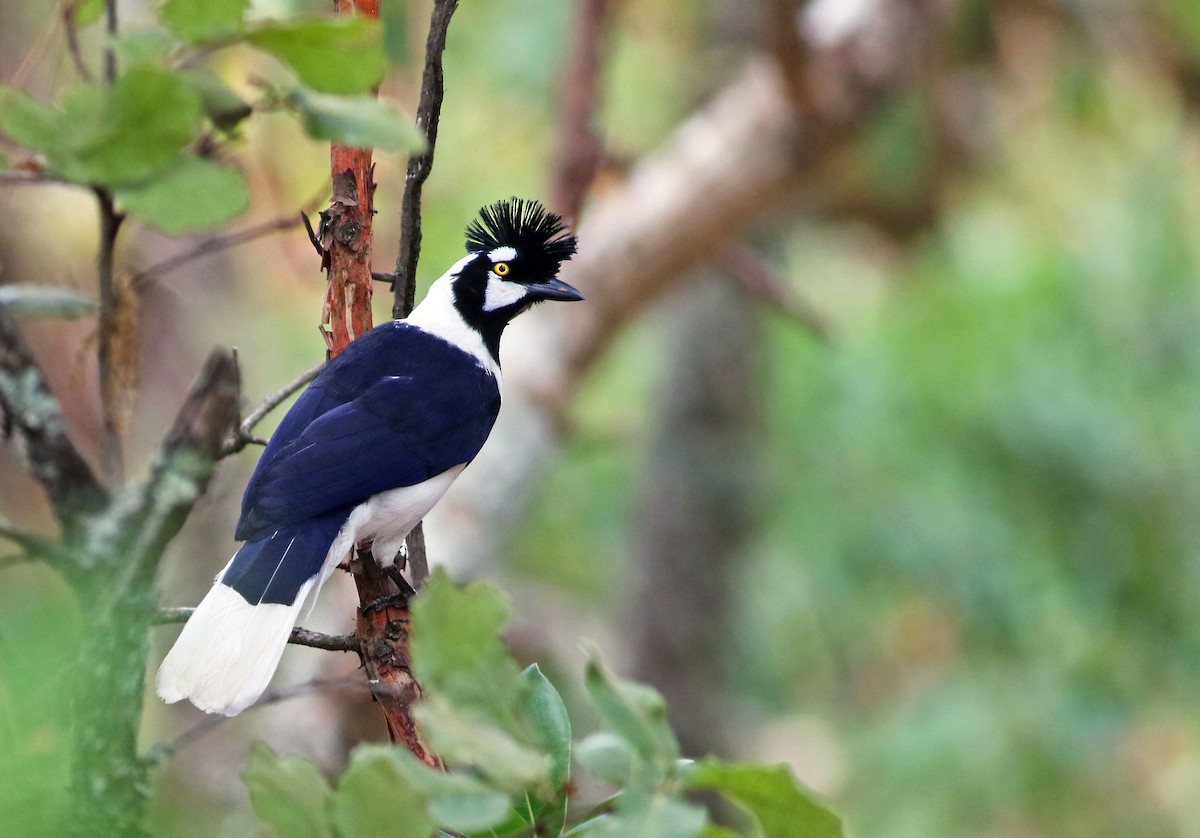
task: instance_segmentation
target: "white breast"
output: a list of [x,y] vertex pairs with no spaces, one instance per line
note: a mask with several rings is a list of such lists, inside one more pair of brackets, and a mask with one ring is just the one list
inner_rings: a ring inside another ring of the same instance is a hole
[[474,357],[479,365],[494,376],[499,387],[502,381],[500,367],[483,340],[482,336],[464,320],[454,304],[453,293],[453,281],[467,263],[481,256],[473,253],[460,260],[441,277],[432,284],[426,296],[406,318],[407,322],[456,346]]
[[392,565],[409,532],[434,506],[465,467],[463,463],[418,484],[386,491],[375,495],[354,509],[328,551],[323,570],[322,581],[345,559],[356,544],[369,541],[373,542],[372,552],[378,564],[384,567]]

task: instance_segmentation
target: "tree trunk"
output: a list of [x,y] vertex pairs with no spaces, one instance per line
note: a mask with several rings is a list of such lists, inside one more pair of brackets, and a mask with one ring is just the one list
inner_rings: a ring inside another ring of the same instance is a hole
[[757,316],[750,302],[715,277],[695,283],[666,301],[671,308],[669,363],[641,480],[637,542],[632,552],[634,583],[629,644],[634,656],[633,677],[658,687],[667,700],[684,753],[697,756],[723,749],[728,731],[727,710],[723,698],[739,564],[753,522],[758,416],[755,363],[758,339]]

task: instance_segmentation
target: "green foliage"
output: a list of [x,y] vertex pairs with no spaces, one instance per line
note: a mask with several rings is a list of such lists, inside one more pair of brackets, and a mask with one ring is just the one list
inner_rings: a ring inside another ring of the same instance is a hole
[[64,4],[74,6],[76,26],[82,29],[99,21],[105,12],[105,0],[75,0],[75,2]]
[[656,764],[667,772],[679,755],[679,746],[667,720],[667,708],[661,694],[649,687],[619,680],[603,667],[594,654],[588,663],[585,675],[585,683],[589,694],[599,713],[604,726],[632,745],[641,759]]
[[83,635],[78,601],[64,582],[33,564],[6,569],[0,592],[0,752],[0,821],[10,835],[64,835],[69,807],[67,792],[69,763],[66,756],[71,734],[62,720],[68,716],[74,672],[70,667],[46,667],[46,661],[60,659],[64,649],[76,649]]
[[334,96],[300,89],[287,96],[286,102],[301,114],[308,136],[318,139],[337,140],[353,146],[371,147],[385,151],[420,151],[425,145],[425,137],[412,122],[405,120],[393,104],[370,96]]
[[160,8],[159,16],[163,24],[182,40],[192,42],[202,42],[235,35],[241,31],[244,15],[250,4],[249,0],[166,0]]
[[376,747],[358,749],[354,754],[347,769],[339,780],[337,793],[333,801],[332,816],[337,834],[346,838],[426,838],[433,830],[433,823],[428,814],[428,800],[421,790],[399,767],[400,761],[392,754]]
[[220,130],[230,132],[251,115],[253,110],[250,104],[234,91],[227,83],[211,70],[201,69],[182,72],[184,79],[198,97],[205,115]]
[[258,746],[252,752],[242,777],[249,790],[252,806],[259,817],[273,828],[280,838],[333,838],[330,815],[334,793],[314,765],[298,755],[278,756],[264,746]]
[[[375,745],[358,747],[332,793],[313,767],[294,756],[280,758],[263,749],[256,750],[244,775],[257,813],[284,838],[313,836],[423,838],[437,829],[497,838],[537,835],[638,836],[645,838],[690,838],[745,835],[775,838],[838,838],[840,821],[801,787],[787,769],[707,760],[699,765],[680,760],[662,696],[649,688],[616,678],[592,656],[584,678],[599,726],[575,751],[579,766],[615,786],[617,793],[591,810],[573,811],[571,776],[572,726],[559,692],[535,664],[520,674],[498,638],[510,609],[502,593],[481,583],[458,589],[438,571],[413,605],[413,659],[427,696],[417,708],[422,732],[448,766],[446,774],[433,770],[402,749]],[[687,798],[689,790],[716,790],[749,811],[752,831],[744,833],[714,828],[703,808]]]
[[571,756],[571,725],[566,706],[555,687],[534,663],[521,674],[528,691],[521,711],[543,751],[551,757],[549,779],[554,789],[559,790],[565,788],[569,775]]
[[250,204],[249,188],[243,175],[237,170],[197,157],[181,157],[172,167],[157,178],[134,186],[119,188],[113,192],[117,203],[123,210],[152,224],[167,233],[178,233],[222,223],[240,215]]
[[[122,211],[172,234],[214,226],[242,214],[249,205],[249,189],[244,177],[231,166],[213,160],[212,146],[236,142],[238,128],[256,112],[282,109],[296,114],[311,138],[398,152],[420,149],[424,137],[397,108],[366,95],[381,81],[385,67],[382,24],[365,18],[313,17],[245,23],[249,0],[166,0],[159,9],[159,25],[122,31],[113,42],[120,71],[110,85],[84,84],[69,89],[50,102],[0,84],[0,133],[42,159],[47,173],[60,180],[112,191]],[[237,44],[248,45],[275,57],[294,72],[295,79],[264,80],[257,86],[265,92],[259,101],[249,102],[212,68],[211,54]],[[81,27],[97,21],[104,4],[90,1],[77,5],[76,22]]]
[[359,94],[368,92],[381,80],[386,64],[382,50],[382,28],[378,22],[362,18],[309,18],[268,23],[257,26],[244,36],[247,42],[271,54],[289,66],[306,86],[318,92],[336,94]]
[[4,90],[0,105],[0,130],[16,141],[45,154],[51,171],[69,181],[106,186],[123,185],[146,180],[167,168],[193,138],[200,124],[200,106],[197,98],[179,76],[165,70],[144,66],[131,69],[108,88],[80,87],[68,93],[57,109],[10,89]]
[[716,790],[748,811],[754,818],[765,838],[836,838],[842,834],[840,819],[822,805],[799,784],[788,765],[769,766],[742,763],[723,763],[711,758],[698,764],[686,779],[690,788]]

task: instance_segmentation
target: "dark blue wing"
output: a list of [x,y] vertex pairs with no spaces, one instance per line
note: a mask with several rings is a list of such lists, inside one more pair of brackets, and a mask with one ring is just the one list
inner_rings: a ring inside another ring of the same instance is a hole
[[500,398],[496,380],[469,355],[446,342],[403,323],[390,323],[373,330],[356,341],[324,370],[292,407],[270,442],[246,490],[236,537],[248,541],[277,528],[340,509],[348,510],[381,491],[419,483],[457,465],[470,462],[482,447],[498,414]]

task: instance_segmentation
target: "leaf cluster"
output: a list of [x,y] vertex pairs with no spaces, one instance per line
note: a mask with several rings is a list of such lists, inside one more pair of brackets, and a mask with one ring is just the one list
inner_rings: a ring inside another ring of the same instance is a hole
[[[245,176],[226,159],[228,146],[237,138],[244,122],[258,112],[281,109],[296,116],[310,137],[391,151],[417,150],[424,141],[413,123],[393,106],[370,95],[386,71],[383,24],[360,17],[306,17],[283,20],[247,21],[248,0],[167,0],[159,9],[157,26],[120,34],[105,46],[119,59],[117,76],[102,82],[82,81],[49,102],[0,84],[0,134],[35,155],[23,164],[57,180],[110,191],[118,210],[172,234],[207,227],[235,218],[249,206],[250,192]],[[261,99],[250,103],[209,66],[215,53],[239,45],[269,54],[291,71],[279,84],[258,81]],[[103,4],[87,0],[76,5],[75,26],[97,26]]]
[[[299,755],[278,756],[265,748],[255,750],[243,775],[256,813],[283,838],[359,838],[364,835],[415,838],[446,834],[516,838],[523,836],[643,836],[647,838],[717,838],[742,835],[763,838],[836,838],[842,834],[840,820],[796,780],[789,768],[707,759],[698,763],[682,759],[662,696],[651,688],[617,678],[592,654],[583,679],[598,728],[576,743],[566,705],[552,682],[534,665],[520,672],[499,638],[510,609],[504,596],[492,587],[477,583],[459,590],[441,573],[434,575],[413,607],[414,669],[427,694],[416,709],[423,733],[446,765],[445,773],[429,767],[401,748],[377,745],[359,746],[334,788]],[[740,832],[711,823],[708,812],[693,799],[696,792],[715,792],[745,811]],[[575,770],[612,789],[611,796],[590,808],[577,802]]]

